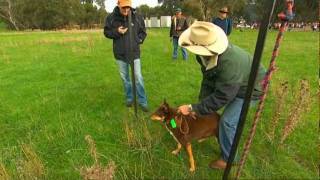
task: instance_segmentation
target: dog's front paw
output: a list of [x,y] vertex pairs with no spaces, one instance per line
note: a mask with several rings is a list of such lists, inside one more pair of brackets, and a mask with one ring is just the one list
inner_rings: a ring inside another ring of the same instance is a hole
[[179,155],[177,154],[181,151],[177,149],[178,150],[173,150],[171,153],[174,155]]
[[193,173],[194,171],[195,173],[195,167],[190,167],[189,171]]

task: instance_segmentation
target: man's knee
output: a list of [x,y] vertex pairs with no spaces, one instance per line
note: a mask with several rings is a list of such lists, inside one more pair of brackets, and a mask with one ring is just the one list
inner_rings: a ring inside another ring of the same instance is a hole
[[235,132],[238,123],[229,119],[221,118],[220,121],[220,127],[224,129],[226,131],[231,132]]

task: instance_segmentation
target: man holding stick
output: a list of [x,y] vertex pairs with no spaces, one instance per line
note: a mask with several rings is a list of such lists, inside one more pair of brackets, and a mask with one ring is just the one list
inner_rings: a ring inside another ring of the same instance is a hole
[[[118,65],[121,78],[122,79],[126,97],[126,107],[132,107],[134,99],[132,88],[132,84],[130,79],[129,68],[131,59],[130,58],[130,49],[129,47],[131,42],[132,57],[134,62],[134,71],[136,83],[136,88],[138,99],[139,104],[141,108],[144,112],[148,112],[148,106],[141,69],[140,56],[140,44],[142,44],[147,35],[144,21],[142,17],[136,13],[136,10],[131,7],[131,0],[118,0],[118,6],[116,6],[111,14],[107,16],[104,29],[104,35],[108,38],[113,39],[113,50],[114,56]],[[132,25],[131,23],[132,30],[133,40],[134,41],[130,42],[129,32],[128,30],[129,24],[128,17],[129,13],[132,13]]]

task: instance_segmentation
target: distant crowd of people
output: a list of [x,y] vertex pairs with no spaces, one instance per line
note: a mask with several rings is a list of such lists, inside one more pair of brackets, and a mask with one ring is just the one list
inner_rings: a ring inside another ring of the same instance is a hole
[[[293,23],[289,23],[288,28],[289,31],[293,30],[293,29],[301,31],[306,31],[310,30],[315,31],[319,31],[319,22],[313,22],[309,23],[301,22],[291,22]],[[275,23],[274,23],[272,27],[269,27],[275,29],[279,29],[281,25],[281,23],[279,22]]]
[[[297,31],[319,31],[319,22],[308,22],[310,23],[302,22],[290,22],[288,26],[288,31],[296,30]],[[248,23],[247,23],[243,20],[236,23],[235,22],[234,27],[240,29],[240,30],[247,29],[258,29],[260,25],[261,24],[256,22]],[[272,24],[270,24],[269,29],[279,29],[281,25],[281,22],[276,22]]]

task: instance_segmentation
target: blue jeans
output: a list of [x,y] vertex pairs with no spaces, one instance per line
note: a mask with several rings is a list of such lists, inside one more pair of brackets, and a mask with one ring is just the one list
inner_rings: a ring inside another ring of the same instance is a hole
[[[236,98],[226,106],[222,115],[220,119],[219,126],[219,140],[221,152],[222,159],[227,162],[229,156],[236,131],[236,130],[241,112],[242,106],[244,102],[244,99],[240,98]],[[253,106],[257,101],[255,100],[250,102]],[[239,161],[239,158],[236,154],[235,161]]]
[[[133,102],[132,84],[129,71],[130,64],[127,63],[120,60],[118,60],[116,61],[119,67],[119,70],[121,78],[123,82],[126,99],[127,103],[129,103]],[[141,66],[140,59],[135,59],[134,62],[135,75],[136,85],[137,97],[138,101],[141,106],[147,107],[147,99],[144,87],[144,84],[142,75],[141,70]]]
[[[173,49],[174,47],[173,52],[173,59],[177,59],[178,53],[178,41],[179,37],[173,37],[172,42],[173,40]],[[183,59],[186,60],[187,60],[188,56],[187,51],[185,48],[181,47],[180,46],[182,53]]]

